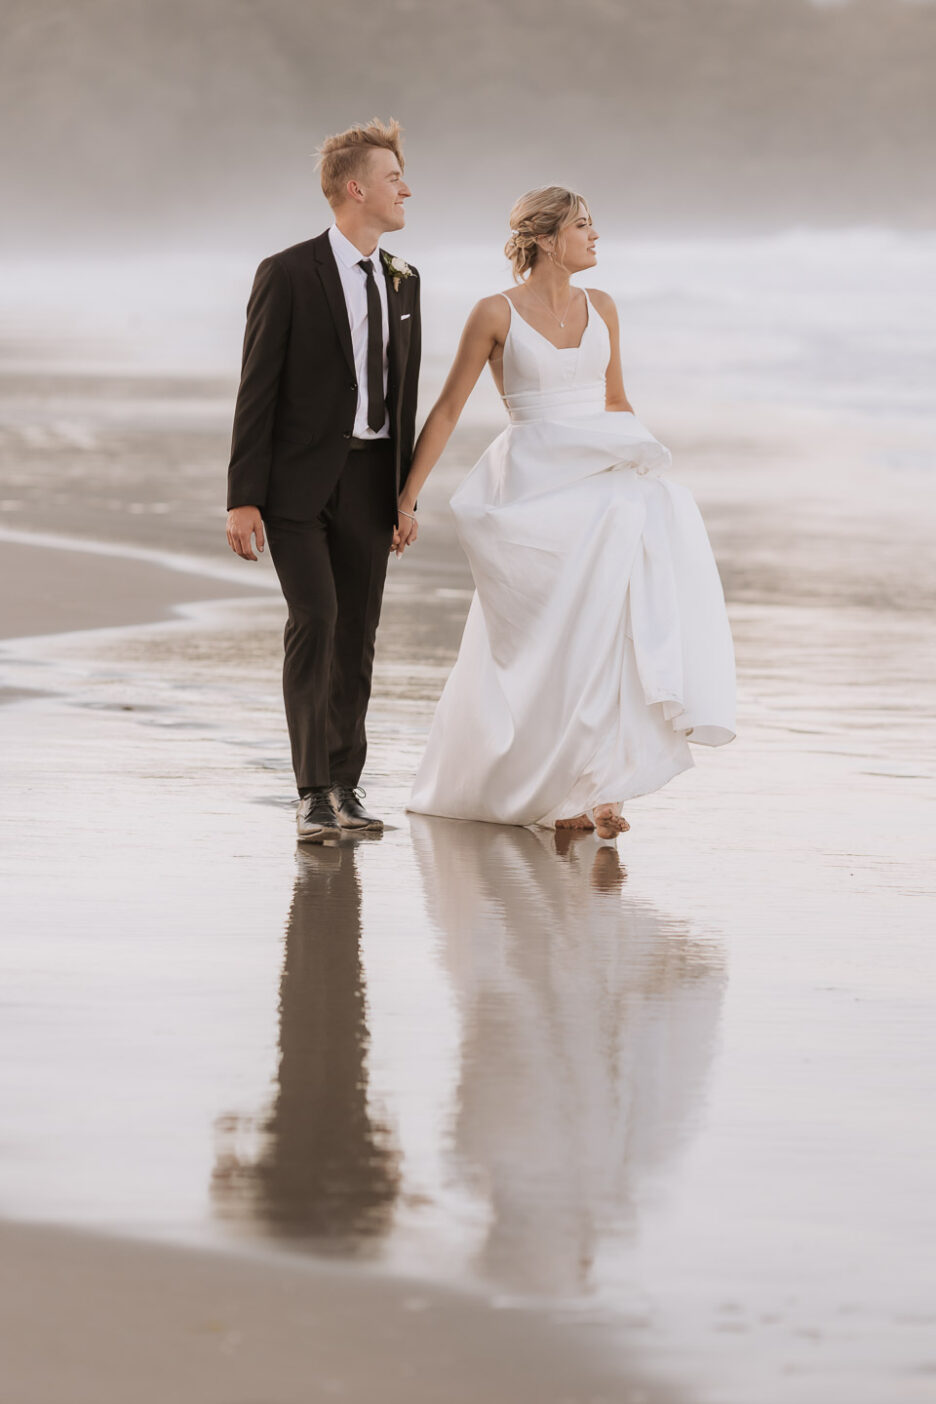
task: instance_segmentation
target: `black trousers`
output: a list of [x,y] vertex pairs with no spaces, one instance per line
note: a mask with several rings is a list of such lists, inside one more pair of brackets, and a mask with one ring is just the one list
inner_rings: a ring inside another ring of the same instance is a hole
[[358,784],[366,756],[365,717],[370,695],[375,643],[394,521],[393,452],[391,440],[380,440],[370,447],[351,450],[335,487],[318,518],[306,522],[274,517],[265,519],[269,548],[289,610],[284,640],[283,692],[297,788]]

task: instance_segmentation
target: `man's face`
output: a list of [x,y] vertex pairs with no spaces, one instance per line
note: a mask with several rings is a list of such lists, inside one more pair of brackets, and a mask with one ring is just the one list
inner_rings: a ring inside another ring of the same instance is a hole
[[396,156],[388,149],[376,148],[370,152],[366,170],[354,184],[363,196],[359,206],[382,230],[388,232],[403,228],[405,223],[405,210],[404,203],[411,193],[403,178],[403,174]]

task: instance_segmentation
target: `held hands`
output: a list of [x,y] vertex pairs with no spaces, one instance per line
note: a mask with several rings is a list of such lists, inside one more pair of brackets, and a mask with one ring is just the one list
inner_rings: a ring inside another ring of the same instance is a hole
[[398,556],[402,555],[407,546],[415,543],[418,538],[418,526],[414,506],[405,498],[401,498],[398,509],[399,523],[395,528],[390,550]]
[[[258,557],[252,548],[252,538],[255,538],[257,551],[262,553],[265,545],[264,531],[260,509],[254,506],[244,506],[231,509],[228,514],[227,525],[227,538],[232,550],[245,560],[256,561]],[[418,539],[418,527],[412,505],[401,501],[399,508],[399,524],[394,530],[390,550],[398,556],[402,555],[406,547]]]
[[241,506],[230,510],[227,519],[227,538],[232,550],[246,560],[253,561],[259,559],[252,549],[251,536],[255,537],[257,550],[262,553],[264,549],[264,532],[260,509],[255,506]]

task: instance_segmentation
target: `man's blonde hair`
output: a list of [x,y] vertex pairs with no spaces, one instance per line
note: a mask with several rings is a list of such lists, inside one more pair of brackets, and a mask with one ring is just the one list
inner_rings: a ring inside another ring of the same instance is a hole
[[343,132],[327,137],[318,148],[318,165],[320,169],[322,191],[331,206],[335,207],[345,199],[347,181],[364,176],[372,149],[381,148],[393,152],[403,170],[404,164],[401,139],[402,129],[398,121],[392,117],[387,124],[375,117],[369,123],[354,126]]

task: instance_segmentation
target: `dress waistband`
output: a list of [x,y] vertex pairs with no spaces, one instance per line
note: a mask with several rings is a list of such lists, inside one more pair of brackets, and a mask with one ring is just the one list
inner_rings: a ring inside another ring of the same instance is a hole
[[603,411],[605,407],[605,385],[600,382],[596,384],[574,385],[543,391],[527,391],[502,396],[512,423],[521,423],[560,417],[585,415]]

